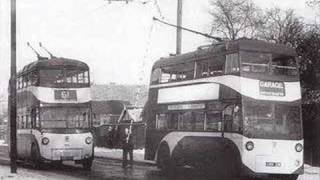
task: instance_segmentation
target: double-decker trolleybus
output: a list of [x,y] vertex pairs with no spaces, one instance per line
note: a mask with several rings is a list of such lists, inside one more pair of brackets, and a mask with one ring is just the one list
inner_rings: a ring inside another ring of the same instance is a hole
[[89,69],[88,65],[80,61],[71,59],[51,57],[52,58],[42,58],[27,65],[17,74],[17,148],[18,158],[24,160],[33,162],[38,168],[42,162],[53,162],[60,163],[63,161],[74,161],[83,165],[84,169],[90,169],[93,161],[93,136],[90,129],[92,125],[91,118],[91,97],[90,92]]
[[264,42],[256,40],[240,39],[202,47],[193,52],[161,59],[155,62],[151,75],[148,99],[144,111],[143,117],[147,124],[145,158],[149,160],[155,160],[160,168],[164,170],[173,170],[176,166],[210,167],[209,171],[218,173],[227,172],[223,175],[233,175],[275,176],[284,179],[297,179],[298,175],[303,173],[303,139],[301,109],[301,92],[295,51],[283,45]]

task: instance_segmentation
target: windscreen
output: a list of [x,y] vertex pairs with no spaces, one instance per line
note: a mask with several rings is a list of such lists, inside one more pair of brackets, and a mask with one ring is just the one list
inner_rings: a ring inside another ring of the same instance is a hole
[[302,130],[301,111],[301,107],[297,105],[282,104],[269,102],[243,102],[244,110],[244,135],[250,138],[274,139],[297,140],[302,139]]
[[46,107],[40,109],[40,115],[41,127],[44,128],[89,128],[90,123],[89,120],[89,114],[90,112],[88,107]]

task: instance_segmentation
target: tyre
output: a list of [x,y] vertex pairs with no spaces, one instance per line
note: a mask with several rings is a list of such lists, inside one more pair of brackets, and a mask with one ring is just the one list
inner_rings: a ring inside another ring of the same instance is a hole
[[218,179],[224,179],[229,180],[238,179],[240,178],[241,170],[241,161],[240,156],[233,152],[231,148],[225,148],[224,150],[220,152],[216,152],[216,153],[212,155],[207,157],[207,159],[203,160],[203,168],[206,175],[210,177],[214,177]]
[[299,175],[293,174],[289,175],[272,175],[268,176],[271,177],[271,180],[297,180]]
[[84,169],[89,171],[90,170],[91,170],[93,159],[91,158],[89,159],[87,159],[82,161],[82,165]]
[[176,169],[173,161],[170,156],[170,152],[168,147],[166,145],[162,145],[158,151],[157,164],[158,167],[166,174],[172,175]]
[[37,145],[36,144],[32,144],[31,151],[31,156],[32,166],[36,169],[41,169],[42,163],[39,149]]
[[52,166],[57,167],[59,167],[64,163],[60,160],[56,161],[52,161],[51,164]]
[[287,175],[282,178],[280,179],[283,180],[297,180],[299,175]]

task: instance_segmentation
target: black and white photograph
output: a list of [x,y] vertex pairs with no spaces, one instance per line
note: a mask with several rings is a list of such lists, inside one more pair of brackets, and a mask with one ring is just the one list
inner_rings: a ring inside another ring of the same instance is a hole
[[320,180],[320,0],[0,0],[0,180]]

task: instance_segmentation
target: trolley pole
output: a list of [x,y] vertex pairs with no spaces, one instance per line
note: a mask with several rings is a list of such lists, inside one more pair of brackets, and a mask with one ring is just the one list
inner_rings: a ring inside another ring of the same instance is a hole
[[182,38],[181,40],[182,36],[182,28],[181,30],[182,22],[182,0],[177,0],[177,24],[176,41],[176,55],[181,54],[181,48]]
[[11,173],[17,173],[17,162],[16,164],[17,156],[17,141],[16,120],[16,114],[17,110],[16,103],[16,0],[11,0],[11,70],[9,84],[9,96],[8,100],[9,106],[10,130],[10,163]]

